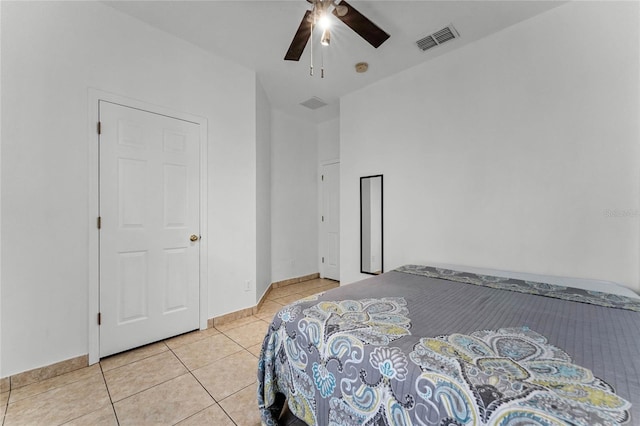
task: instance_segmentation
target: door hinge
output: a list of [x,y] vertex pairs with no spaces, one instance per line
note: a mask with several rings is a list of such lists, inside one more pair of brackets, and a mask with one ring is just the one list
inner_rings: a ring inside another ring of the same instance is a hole
[[100,136],[101,134],[101,124],[100,120],[97,124],[97,132]]
[[322,263],[326,262],[325,261],[323,256],[322,259]]
[[99,325],[101,325],[101,315],[100,311],[97,315],[98,326]]
[[98,217],[97,220],[97,228],[100,229],[101,229],[102,221],[101,222],[101,217]]

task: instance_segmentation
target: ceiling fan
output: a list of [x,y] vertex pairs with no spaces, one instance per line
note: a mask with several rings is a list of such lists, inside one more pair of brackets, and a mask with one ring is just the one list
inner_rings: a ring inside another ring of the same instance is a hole
[[[302,54],[316,24],[321,24],[323,20],[328,18],[329,9],[333,7],[332,14],[339,19],[373,46],[377,48],[391,36],[385,32],[344,0],[338,4],[335,0],[306,0],[313,5],[312,9],[306,11],[304,16],[284,58],[286,60],[295,61],[299,61]],[[330,41],[330,34],[327,27],[324,31],[321,42],[325,45],[328,45]]]

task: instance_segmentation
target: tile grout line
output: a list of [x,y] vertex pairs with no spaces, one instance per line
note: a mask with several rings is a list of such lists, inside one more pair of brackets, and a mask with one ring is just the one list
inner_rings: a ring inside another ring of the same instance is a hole
[[[164,384],[179,377],[181,377],[191,372],[187,368],[187,373],[183,373],[178,375],[179,376],[172,377],[161,382],[155,384],[149,387],[136,392],[121,399],[112,403],[113,406],[114,404],[114,413],[115,411],[115,403],[118,403],[126,400],[136,395],[138,395],[151,389],[155,388]],[[108,385],[107,388],[108,390]]]
[[[29,396],[25,396],[10,404],[20,403],[29,399],[40,399],[45,395],[67,386],[73,385],[82,381],[90,379],[90,377],[76,379],[66,383],[59,384],[47,389]],[[0,422],[0,426],[5,424],[7,415],[11,399],[11,394],[16,390],[10,390],[5,407],[5,412]],[[30,386],[63,376],[66,374],[70,374],[74,372],[70,372],[57,376],[17,388],[19,389],[26,388]],[[65,421],[67,423],[104,408],[103,406],[80,415],[79,416]],[[108,393],[108,388],[105,381],[104,383]],[[104,381],[104,376],[101,369],[101,373]],[[85,368],[89,368],[92,366],[84,367]]]
[[[241,325],[235,326],[224,331],[218,328],[214,327],[220,333],[221,333],[230,338],[226,333],[226,332],[249,325],[256,322],[261,321],[267,321],[257,316],[257,314],[255,314],[244,318],[256,318],[254,320]],[[237,320],[236,321],[240,321],[244,319],[243,317],[243,319]],[[230,323],[234,322],[234,321],[230,322]],[[223,325],[221,327],[225,325],[223,323]]]
[[[257,377],[256,379],[256,383],[253,383],[244,387],[229,395],[224,398],[221,401],[225,400],[235,395],[252,386],[257,383]],[[232,419],[233,423],[237,425],[237,424],[233,418],[227,413],[223,406],[219,403],[218,404],[228,417]],[[256,404],[257,402],[257,394],[256,396]]]
[[9,389],[6,404],[5,402],[5,407],[4,412],[2,418],[2,422],[1,420],[0,425],[4,425],[6,417],[8,411],[8,407],[11,394],[11,389]]
[[[115,370],[137,362],[145,360],[158,355],[167,351],[165,350],[153,353],[138,359],[133,360],[109,369],[107,372]],[[104,359],[108,359],[113,356],[114,357],[128,352],[133,351],[149,346],[154,345],[158,343],[163,343],[168,350],[170,349],[165,342],[166,338],[165,340],[161,340],[157,342],[153,342],[146,345],[128,350],[109,356]],[[102,363],[100,362],[101,371],[102,369]],[[104,369],[103,374],[104,376]],[[177,336],[172,336],[175,337]]]
[[[224,333],[220,332],[222,334],[226,337],[231,340],[242,349],[241,350],[236,351],[216,360],[204,365],[198,367],[193,370],[194,371],[202,368],[207,367],[216,362],[219,362],[244,350],[250,353],[248,350],[233,340]],[[169,352],[170,350],[173,354],[187,370],[187,371],[192,372],[192,371],[170,347]],[[186,345],[182,345],[176,348],[176,349],[182,346],[188,346]]]
[[174,351],[175,349],[197,343],[214,336],[218,335],[223,333],[215,327],[210,327],[204,330],[217,330],[217,334],[211,334],[205,335],[195,340],[184,343],[178,344],[173,347],[169,346],[167,342],[174,339],[178,337],[184,336],[193,333],[197,333],[203,331],[203,330],[195,330],[188,332],[175,336],[168,338],[162,341],[168,347],[169,351],[171,351],[177,356]]
[[[98,408],[77,416],[77,417],[64,421],[64,423],[60,423],[61,426],[74,421],[83,417],[90,414],[100,410],[107,406]],[[66,383],[59,386],[54,387],[44,392],[39,393],[34,395],[28,398],[34,397],[38,397],[43,394],[65,386],[74,384],[86,379],[80,379],[72,382]],[[100,369],[103,380],[104,385],[108,395],[109,395],[109,399],[110,405],[115,414],[115,410],[111,398],[108,387],[105,380],[101,365],[100,364]],[[119,424],[116,414],[116,422]],[[4,418],[2,423],[4,425]],[[6,417],[6,411],[5,414]]]
[[[222,401],[229,398],[234,395],[255,384],[255,382],[238,390],[226,396],[226,397],[219,401],[215,398],[213,396],[193,373],[194,370],[189,369],[180,358],[173,350],[170,346],[169,349],[189,372],[197,382],[213,400],[215,405],[219,407],[232,422],[235,426],[239,425],[220,403]],[[245,352],[258,360],[260,359],[257,357],[246,348],[234,340],[223,331],[218,329],[219,332],[242,348],[241,350],[228,355],[215,361],[216,362],[222,361],[227,358],[237,354],[241,352]],[[252,322],[262,321],[270,325],[270,322],[260,319]],[[212,364],[212,363],[195,369],[200,369]],[[243,326],[239,326],[228,330],[227,331],[233,330]],[[210,406],[198,412],[203,411],[212,406]],[[192,417],[195,413],[191,416],[186,418]],[[180,421],[187,420],[184,419]]]
[[[225,414],[232,422],[233,424],[237,426],[237,424],[234,419],[230,416],[208,390],[193,373],[193,371],[186,366],[186,365],[180,358],[173,350],[172,348],[168,348],[180,362],[188,371],[189,373],[211,398],[215,403],[211,405],[186,418],[181,420],[183,421],[209,408],[213,405],[217,405]],[[222,360],[234,354],[232,354],[219,360]],[[203,366],[199,368],[204,368]]]
[[[10,403],[15,403],[31,398],[40,397],[56,389],[75,384],[81,381],[89,379],[89,376],[84,378],[80,378],[64,383],[59,384],[38,392],[31,395],[24,396],[16,401]],[[18,389],[24,389],[30,386],[37,385],[46,381],[51,380],[62,377],[68,374],[71,374],[80,370],[88,368],[91,368],[91,366],[87,366],[77,370],[53,377],[29,384],[29,385],[19,387]],[[11,392],[15,391],[10,391],[9,398],[7,402],[7,409],[10,401]]]
[[114,404],[109,387],[106,381],[106,377],[104,375],[104,371],[102,367],[102,365],[99,360],[99,362],[98,362],[103,379],[111,405],[114,415],[117,424],[120,425],[120,422],[118,418],[117,412],[116,412]]

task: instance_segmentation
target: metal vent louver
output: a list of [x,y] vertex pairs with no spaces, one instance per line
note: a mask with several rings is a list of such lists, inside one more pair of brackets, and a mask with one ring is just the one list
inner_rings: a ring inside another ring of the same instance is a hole
[[417,46],[422,50],[425,51],[444,43],[448,41],[459,37],[459,34],[452,25],[450,25],[425,37],[421,39],[416,42]]
[[313,110],[320,108],[327,105],[327,103],[323,101],[323,100],[315,96],[305,101],[299,104]]

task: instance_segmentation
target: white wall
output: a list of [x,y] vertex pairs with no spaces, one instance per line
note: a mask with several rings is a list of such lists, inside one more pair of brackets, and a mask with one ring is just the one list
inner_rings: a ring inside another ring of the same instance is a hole
[[338,117],[318,124],[317,127],[317,135],[318,157],[319,165],[331,161],[339,160],[340,152],[340,122]]
[[193,46],[126,16],[99,2],[2,2],[2,159],[1,167],[2,235],[1,316],[2,354],[1,377],[60,361],[88,353],[88,258],[97,254],[88,252],[88,235],[95,225],[89,222],[88,187],[88,88],[94,88],[206,118],[209,130],[208,235],[209,317],[255,305],[255,290],[244,292],[246,280],[256,283],[256,88],[254,72],[208,54]]
[[256,155],[257,159],[256,170],[256,186],[257,196],[256,213],[257,235],[256,300],[256,304],[263,295],[271,283],[271,107],[267,95],[259,81],[257,82],[256,113]]
[[[345,284],[366,277],[359,273],[358,177],[384,173],[385,271],[407,263],[434,261],[530,272],[614,280],[639,291],[639,139],[639,15],[637,2],[572,2],[344,97],[341,101],[341,279]],[[617,209],[623,213],[611,217],[606,211]]]
[[[2,104],[1,100],[3,91],[2,90],[1,78],[2,70],[2,32],[0,29],[0,243],[2,240],[2,189],[2,157],[1,153],[2,149]],[[5,377],[2,373],[2,296],[2,244],[0,244],[0,378]],[[0,1],[0,26],[2,21],[2,13],[3,5]]]
[[272,252],[272,281],[275,282],[318,272],[318,215],[317,170],[318,166],[317,155],[317,125],[295,118],[281,111],[273,110],[272,115],[272,184],[271,188]]

